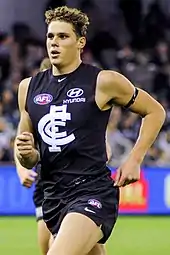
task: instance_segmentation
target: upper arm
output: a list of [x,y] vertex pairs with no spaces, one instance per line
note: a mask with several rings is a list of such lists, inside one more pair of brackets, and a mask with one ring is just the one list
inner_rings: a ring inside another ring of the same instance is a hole
[[31,78],[27,78],[27,79],[22,80],[20,84],[19,83],[18,96],[18,102],[20,115],[20,119],[18,127],[18,134],[20,134],[25,131],[30,132],[32,133],[33,127],[32,129],[32,124],[28,113],[25,108],[26,101],[27,95],[27,93],[29,85]]
[[[115,104],[116,105],[123,106],[123,107],[127,105],[131,99],[135,91],[135,87],[134,86],[127,78],[120,74],[116,72],[112,71],[102,71],[99,75],[98,77],[96,91],[96,102],[99,107],[99,108],[104,110],[110,108],[109,102],[111,102]],[[146,92],[141,89],[137,89],[139,90],[139,92],[133,104],[129,107],[131,111],[132,111],[142,116],[144,116],[152,112],[152,111],[156,111],[163,110],[163,107],[152,97]]]

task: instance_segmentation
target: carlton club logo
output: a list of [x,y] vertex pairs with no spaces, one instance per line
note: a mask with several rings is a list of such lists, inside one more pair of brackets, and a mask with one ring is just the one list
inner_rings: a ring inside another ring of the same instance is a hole
[[[50,112],[41,118],[38,124],[38,130],[44,142],[50,146],[48,147],[50,152],[60,152],[61,150],[61,146],[66,145],[70,143],[75,140],[75,138],[74,134],[70,134],[70,135],[67,134],[66,123],[67,121],[71,121],[71,113],[67,112],[67,105],[57,106],[54,105],[50,106]],[[62,126],[62,130],[65,126],[65,130],[61,132],[60,129]]]
[[70,89],[67,93],[67,96],[71,98],[81,97],[80,96],[85,92],[81,89],[79,88],[72,88],[74,89]]

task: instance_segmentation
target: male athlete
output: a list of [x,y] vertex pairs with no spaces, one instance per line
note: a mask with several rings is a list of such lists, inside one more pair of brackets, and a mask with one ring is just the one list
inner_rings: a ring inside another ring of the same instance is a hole
[[[52,66],[51,70],[39,73],[35,77],[23,80],[19,87],[19,107],[21,115],[15,144],[16,148],[16,156],[21,164],[27,168],[32,169],[40,159],[41,163],[41,178],[43,182],[44,197],[43,206],[43,217],[49,229],[55,238],[54,242],[49,250],[47,255],[98,255],[95,249],[97,243],[105,243],[110,236],[118,215],[119,188],[140,179],[140,167],[144,157],[150,147],[155,140],[165,120],[165,112],[162,106],[145,92],[135,87],[123,76],[117,72],[101,70],[95,67],[81,63],[81,53],[86,43],[86,34],[89,23],[87,16],[79,10],[66,7],[60,7],[46,12],[46,20],[48,25],[47,38],[47,49]],[[114,104],[125,107],[138,114],[143,118],[139,136],[135,145],[125,162],[117,170],[115,182],[112,180],[110,171],[106,166],[106,159],[105,132],[111,108]],[[38,143],[40,154],[37,149],[36,142]]]
[[[17,159],[16,158],[16,163],[17,173],[19,177],[21,184],[26,187],[29,188],[35,183],[35,187],[33,195],[33,199],[36,210],[36,216],[38,228],[38,242],[42,255],[46,255],[48,251],[48,250],[51,245],[53,241],[53,237],[50,234],[50,232],[47,227],[43,219],[42,205],[44,197],[43,186],[43,184],[40,177],[41,165],[40,163],[37,165],[35,170],[30,170],[23,167]],[[50,68],[51,68],[51,63],[49,59],[50,58],[44,58],[41,63],[40,66],[40,71],[44,71]],[[106,253],[104,246],[100,244],[96,245],[95,250],[97,255],[105,255]],[[109,158],[110,156],[110,148],[108,143],[107,145],[107,152]]]

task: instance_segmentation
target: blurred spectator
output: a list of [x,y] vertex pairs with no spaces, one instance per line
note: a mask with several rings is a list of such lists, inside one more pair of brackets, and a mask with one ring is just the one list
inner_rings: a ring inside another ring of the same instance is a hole
[[142,5],[141,0],[119,0],[119,6],[122,11],[123,12],[127,28],[130,33],[132,39],[131,40],[131,46],[136,48],[137,47],[139,46],[140,35],[140,31],[142,19]]
[[142,49],[143,47],[147,48],[151,48],[154,47],[157,43],[158,41],[163,40],[166,38],[166,30],[168,26],[168,22],[167,18],[164,14],[159,4],[159,1],[155,0],[156,1],[151,2],[147,15],[144,18],[141,29],[142,29],[142,38],[143,36],[142,45]]
[[154,93],[160,96],[166,98],[169,102],[170,98],[170,64],[165,64],[167,65],[163,65],[158,69],[157,70],[156,74],[153,80],[153,93]]
[[159,148],[162,150],[162,154],[160,158],[158,164],[159,162],[159,166],[167,167],[170,166],[170,130],[166,130],[168,131],[166,133],[165,131],[160,134],[158,141]]
[[10,36],[5,32],[0,31],[0,93],[2,92],[4,85],[5,80],[7,79],[10,74],[10,45],[12,42],[12,37]]
[[107,129],[107,140],[110,146],[111,150],[111,156],[109,160],[108,164],[113,167],[113,166],[117,166],[124,161],[126,157],[132,148],[133,143],[122,134],[117,128],[118,124],[121,119],[122,116],[121,109],[116,107],[117,108],[113,108],[113,109],[110,116],[109,123]]
[[161,66],[169,63],[170,59],[170,53],[169,49],[168,44],[167,42],[162,40],[163,41],[159,41],[156,45],[153,52],[152,56],[151,61],[152,62],[157,66]]
[[147,167],[151,167],[158,166],[162,165],[160,163],[160,159],[162,156],[162,151],[159,147],[158,145],[154,144],[148,151],[148,152],[144,159],[143,165]]
[[127,139],[134,143],[136,140],[138,136],[139,131],[140,121],[138,115],[135,114],[130,112],[125,112],[121,119],[121,121],[118,126],[119,129],[122,135]]

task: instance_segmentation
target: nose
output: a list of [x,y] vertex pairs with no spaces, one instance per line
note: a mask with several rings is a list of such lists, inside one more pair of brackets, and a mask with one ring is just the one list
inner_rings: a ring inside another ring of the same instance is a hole
[[56,36],[55,35],[52,41],[51,46],[53,46],[54,47],[59,45],[58,41]]

